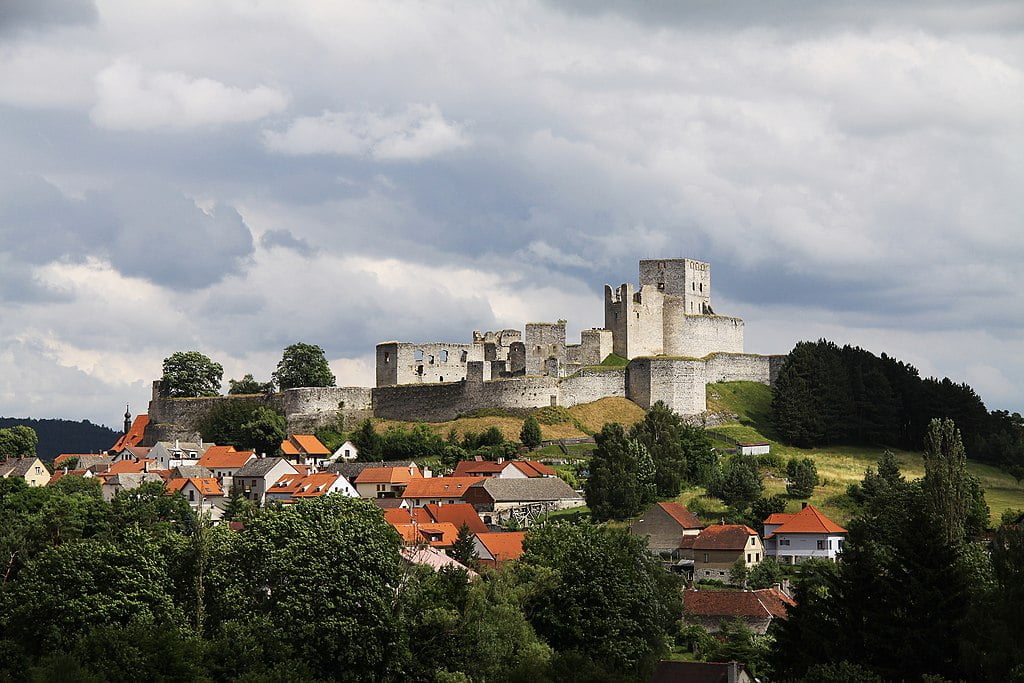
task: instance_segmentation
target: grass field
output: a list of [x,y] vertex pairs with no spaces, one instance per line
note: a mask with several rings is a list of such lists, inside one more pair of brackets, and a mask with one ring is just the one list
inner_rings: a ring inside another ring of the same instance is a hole
[[[608,422],[621,422],[627,429],[643,418],[645,411],[636,404],[624,398],[608,397],[597,401],[568,408],[541,408],[533,411],[540,424],[543,440],[583,438],[597,432]],[[452,421],[437,423],[425,423],[429,428],[444,438],[453,427],[460,436],[468,432],[482,432],[493,426],[501,430],[506,439],[518,441],[525,417],[514,416],[497,411],[484,411],[491,414],[460,418]],[[377,431],[383,431],[390,427],[412,428],[416,423],[385,420],[375,420]]]
[[[851,513],[843,507],[842,497],[848,485],[862,480],[865,470],[875,465],[884,450],[879,448],[831,446],[826,448],[802,449],[777,443],[769,421],[771,394],[767,386],[750,382],[708,384],[708,405],[711,412],[733,412],[739,417],[737,422],[709,428],[740,441],[769,442],[773,453],[780,454],[785,462],[791,457],[814,459],[822,482],[809,501],[841,524]],[[1010,508],[1024,509],[1024,487],[1011,476],[994,467],[968,461],[968,470],[978,477],[984,487],[992,521],[997,523],[1003,511]],[[899,460],[904,474],[909,479],[922,477],[925,472],[921,453],[891,449]],[[766,472],[765,485],[767,494],[785,493],[782,472]],[[683,492],[680,498],[685,502],[702,494],[700,490]],[[793,512],[799,509],[800,501],[792,500],[787,510]],[[713,507],[712,499],[706,499],[707,507]]]

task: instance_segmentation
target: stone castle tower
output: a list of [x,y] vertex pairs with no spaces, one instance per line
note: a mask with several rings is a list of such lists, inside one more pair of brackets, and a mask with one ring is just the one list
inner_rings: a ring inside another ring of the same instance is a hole
[[741,319],[715,315],[711,305],[710,263],[684,259],[641,259],[639,266],[639,292],[630,283],[622,284],[614,292],[609,285],[605,285],[605,328],[612,332],[614,353],[626,359],[649,356],[662,356],[700,358],[716,352],[743,353],[743,323]]

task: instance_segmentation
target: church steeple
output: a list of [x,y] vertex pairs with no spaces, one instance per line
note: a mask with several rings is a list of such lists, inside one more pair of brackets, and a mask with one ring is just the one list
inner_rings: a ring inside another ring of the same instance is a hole
[[124,415],[124,433],[127,434],[130,430],[132,421],[131,420],[131,415],[128,404],[126,404],[126,412]]

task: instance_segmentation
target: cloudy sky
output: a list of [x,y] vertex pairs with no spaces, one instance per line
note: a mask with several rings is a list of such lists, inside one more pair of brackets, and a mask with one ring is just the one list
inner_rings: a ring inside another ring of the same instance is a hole
[[471,332],[566,317],[570,333],[603,325],[602,284],[636,281],[639,257],[686,256],[712,262],[715,311],[745,318],[748,351],[785,354],[797,340],[823,337],[902,357],[922,373],[972,384],[991,409],[1024,410],[1024,7],[1018,2],[864,2],[843,10],[837,3],[689,2],[422,2],[295,0],[2,0],[0,15],[0,415],[85,419],[116,426],[126,403],[142,413],[163,358],[177,350],[200,350],[224,365],[225,379],[249,372],[265,381],[289,342],[323,345],[341,384],[372,384],[372,345],[386,339],[467,341]]

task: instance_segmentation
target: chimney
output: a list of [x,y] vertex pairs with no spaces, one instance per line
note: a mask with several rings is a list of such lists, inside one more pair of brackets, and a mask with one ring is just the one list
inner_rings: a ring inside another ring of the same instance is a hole
[[801,510],[806,509],[807,505],[808,507],[808,502],[805,501],[801,503]]
[[174,445],[175,450],[180,450],[179,438],[178,440],[176,437],[175,442],[175,447]]

